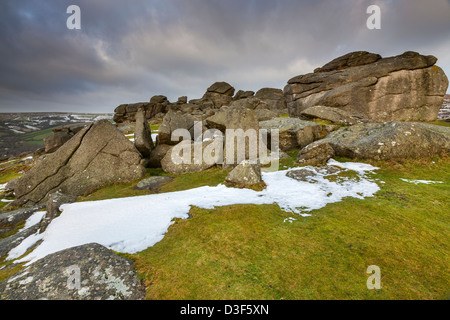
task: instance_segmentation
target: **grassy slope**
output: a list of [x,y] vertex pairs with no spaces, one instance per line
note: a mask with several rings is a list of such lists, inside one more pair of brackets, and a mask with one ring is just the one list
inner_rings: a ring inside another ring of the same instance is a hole
[[[140,276],[146,285],[148,299],[441,299],[449,297],[449,261],[450,159],[445,157],[427,161],[372,162],[381,168],[374,177],[385,182],[375,197],[362,200],[350,198],[313,212],[312,217],[304,218],[281,211],[277,205],[237,205],[207,210],[192,207],[192,219],[176,221],[162,241],[138,254],[124,255],[134,260]],[[227,172],[216,168],[201,173],[182,175],[162,187],[161,192],[183,190],[204,185],[216,185],[223,182]],[[145,194],[150,192],[134,190],[135,182],[106,186],[80,199],[85,201]],[[380,266],[382,276],[382,289],[377,291],[367,290],[365,269],[370,265]],[[444,181],[444,184],[416,185],[402,181],[399,178]],[[297,149],[289,153],[292,158],[283,161],[281,166],[293,167]],[[17,271],[17,268],[0,270],[0,281]],[[161,170],[148,170],[148,175],[164,174]],[[297,218],[291,223],[283,221],[289,217]]]
[[[283,222],[287,217],[294,216],[280,210],[277,205],[237,205],[207,210],[191,208],[192,219],[179,221],[171,227],[165,238],[153,247],[135,255],[125,255],[136,261],[137,268],[147,287],[147,298],[152,299],[440,299],[448,297],[449,291],[448,274],[450,261],[448,257],[450,197],[450,160],[446,158],[423,162],[388,163],[384,162],[374,163],[382,168],[375,176],[386,183],[380,185],[382,189],[375,197],[362,200],[349,198],[316,211],[308,218],[297,217],[293,223]],[[369,265],[379,265],[382,275],[382,290],[372,291],[366,288],[366,270]],[[399,178],[422,179],[445,181],[444,184],[416,185],[402,181]]]

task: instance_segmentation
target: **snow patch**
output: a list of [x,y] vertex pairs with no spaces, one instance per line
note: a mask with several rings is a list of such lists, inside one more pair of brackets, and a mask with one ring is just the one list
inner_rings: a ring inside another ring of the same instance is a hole
[[400,180],[410,183],[417,184],[440,184],[445,183],[441,181],[437,181],[421,180],[415,180],[405,179],[401,178]]
[[22,250],[15,248],[8,257],[19,257],[25,246],[29,246],[32,241],[43,240],[41,244],[25,257],[18,261],[31,263],[55,252],[77,246],[95,242],[116,251],[126,253],[134,253],[144,250],[162,240],[175,218],[187,219],[191,205],[210,210],[215,207],[239,204],[278,204],[283,211],[309,217],[312,210],[319,209],[330,203],[341,201],[345,197],[363,198],[372,196],[380,189],[375,182],[365,177],[365,172],[377,169],[370,165],[351,163],[342,163],[332,160],[329,164],[360,173],[359,178],[340,181],[329,181],[323,173],[316,171],[315,182],[299,181],[286,176],[287,172],[298,168],[274,172],[263,173],[262,177],[267,186],[263,191],[256,191],[248,189],[229,188],[222,184],[215,187],[208,186],[182,191],[125,198],[67,204],[61,206],[62,214],[51,222],[43,234],[33,236],[26,240],[27,244],[21,244]]

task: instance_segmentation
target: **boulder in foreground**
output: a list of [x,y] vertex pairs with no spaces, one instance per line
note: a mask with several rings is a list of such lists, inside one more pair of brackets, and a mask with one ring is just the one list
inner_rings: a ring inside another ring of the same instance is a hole
[[15,181],[14,192],[17,199],[11,204],[15,206],[27,206],[45,202],[48,194],[58,191],[68,195],[79,196],[83,194],[88,190],[93,189],[108,183],[123,181],[130,181],[140,179],[145,173],[145,169],[141,164],[141,155],[131,142],[113,125],[108,120],[102,120],[84,128],[55,152],[49,155],[30,170]]
[[0,300],[130,300],[144,300],[145,292],[131,261],[115,254],[108,249],[98,244],[93,243],[64,250],[50,255],[30,265],[30,266],[0,283]]

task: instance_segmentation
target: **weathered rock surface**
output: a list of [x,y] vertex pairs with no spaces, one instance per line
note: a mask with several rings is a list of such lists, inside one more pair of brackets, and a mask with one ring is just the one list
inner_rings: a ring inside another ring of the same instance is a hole
[[226,118],[227,112],[224,110],[219,110],[213,115],[207,118],[206,119],[206,123],[208,127],[207,128],[220,130],[221,132],[225,133],[226,127]]
[[162,176],[153,176],[146,179],[144,179],[138,182],[136,186],[136,189],[141,190],[156,190],[163,184],[172,181],[173,179],[172,177]]
[[342,128],[329,134],[326,138],[315,142],[300,151],[298,158],[298,162],[305,163],[306,160],[320,158],[322,163],[335,155],[357,159],[368,159],[381,160],[415,158],[426,158],[450,152],[450,128],[442,126],[420,123],[398,122],[359,124],[346,128]]
[[148,167],[153,168],[161,168],[161,162],[164,157],[167,153],[173,146],[168,145],[164,144],[158,144],[155,149],[153,149],[150,155],[149,161],[148,163]]
[[114,110],[115,114],[113,120],[118,123],[129,122],[135,122],[136,120],[135,116],[139,108],[141,108],[144,110],[145,118],[149,120],[156,116],[158,114],[167,112],[167,108],[170,104],[166,97],[161,95],[151,97],[150,102],[143,102],[128,104],[123,104],[119,106]]
[[308,108],[320,105],[328,107],[339,108],[359,118],[373,122],[398,121],[432,121],[436,119],[443,102],[443,98],[448,86],[448,80],[442,69],[434,65],[438,59],[432,56],[424,56],[414,52],[406,52],[400,56],[379,59],[374,55],[368,53],[353,57],[349,55],[340,58],[314,73],[298,76],[290,79],[284,90],[290,116],[301,116],[302,112]]
[[63,194],[59,190],[48,195],[46,203],[46,214],[40,224],[40,233],[44,232],[53,219],[61,213],[60,208],[63,204],[73,203],[77,200],[77,196]]
[[235,90],[231,85],[225,82],[216,82],[208,88],[202,99],[201,103],[210,102],[213,108],[218,109],[224,105],[229,105],[232,101]]
[[102,120],[84,128],[55,152],[49,155],[30,170],[15,181],[14,192],[17,199],[11,204],[17,206],[32,205],[46,201],[47,195],[58,190],[65,194],[76,196],[82,195],[85,191],[111,182],[137,180],[145,174],[145,168],[140,164],[141,155],[129,140],[107,120]]
[[299,153],[296,161],[299,163],[309,165],[317,166],[321,165],[325,165],[327,161],[331,158],[335,156],[335,152],[331,144],[326,142],[318,143],[322,141],[320,140],[305,146]]
[[258,119],[258,121],[265,121],[273,119],[278,117],[278,114],[275,112],[271,110],[265,109],[257,109],[256,108],[255,113]]
[[261,121],[259,124],[260,129],[268,130],[268,147],[271,148],[272,130],[279,130],[279,149],[283,151],[288,151],[297,148],[302,148],[316,140],[324,137],[326,133],[323,126],[311,121],[307,121],[296,118],[277,118],[267,121]]
[[63,131],[59,132],[55,132],[49,136],[45,138],[44,137],[45,151],[47,153],[53,153],[74,136],[74,135],[75,134],[70,131]]
[[286,100],[284,96],[283,90],[274,88],[262,88],[255,93],[255,98],[257,98],[263,101],[268,105],[267,109],[272,110],[285,110],[287,107]]
[[120,257],[101,245],[93,243],[61,251],[50,255],[32,264],[4,281],[0,283],[0,300],[130,300],[141,300],[145,298],[145,291],[130,260]]
[[322,67],[314,70],[314,73],[326,72],[342,70],[352,67],[360,66],[370,64],[376,62],[382,58],[379,54],[375,54],[364,51],[359,51],[355,52],[352,52],[345,55],[337,58],[328,63]]
[[8,212],[0,212],[0,235],[7,232],[11,230],[18,224],[24,221],[30,217],[35,212],[45,208],[45,205],[38,205],[40,206],[35,206],[27,208],[24,208]]
[[[8,237],[0,239],[0,257],[5,256],[10,251],[22,243],[25,239],[38,232],[40,228],[39,224],[34,225],[28,228],[22,229],[18,232]],[[26,249],[28,250],[32,248],[31,247]],[[1,294],[0,296],[0,301],[1,299]]]
[[244,160],[257,160],[259,151],[259,121],[254,111],[242,106],[234,106],[236,107],[231,107],[226,110],[226,129],[224,153],[223,166],[224,169],[232,169]]
[[234,186],[244,186],[242,187],[260,184],[262,181],[261,169],[259,165],[251,162],[247,160],[244,160],[230,172],[227,176],[225,180],[230,184]]
[[169,150],[162,160],[161,165],[163,170],[168,173],[180,174],[203,171],[222,163],[223,139],[216,139],[204,142],[197,142],[186,140],[181,142]]
[[362,118],[358,117],[347,111],[338,108],[319,106],[313,106],[315,107],[310,107],[301,112],[300,116],[303,118],[314,119],[321,119],[326,120],[331,122],[348,126],[349,125],[354,125],[354,124],[367,122],[367,119]]
[[253,91],[247,91],[239,90],[235,95],[233,98],[233,100],[236,100],[248,98],[254,96],[255,92]]
[[165,116],[161,125],[158,132],[158,144],[177,145],[181,139],[180,140],[172,141],[172,134],[175,130],[180,129],[184,129],[188,130],[190,135],[191,135],[190,139],[194,139],[194,123],[195,119],[191,116],[187,114],[180,113],[170,109]]
[[342,171],[338,168],[334,166],[330,166],[326,165],[327,166],[317,167],[312,168],[310,167],[302,168],[289,171],[286,174],[286,176],[299,181],[308,182],[313,182],[317,181],[313,178],[315,177],[319,174],[326,176],[333,175]]
[[443,106],[442,106],[438,116],[438,120],[443,120],[449,122],[450,122],[450,95],[445,95],[444,98]]
[[151,134],[151,130],[149,126],[148,122],[145,116],[144,109],[141,108],[137,111],[135,119],[136,119],[134,138],[134,144],[136,148],[141,154],[143,158],[149,158],[151,153],[155,146],[154,145]]

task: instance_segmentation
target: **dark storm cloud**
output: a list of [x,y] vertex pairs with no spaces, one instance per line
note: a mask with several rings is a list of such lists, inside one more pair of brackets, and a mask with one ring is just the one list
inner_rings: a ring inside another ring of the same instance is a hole
[[[290,77],[308,72],[338,56],[356,50],[365,50],[379,53],[384,56],[395,55],[410,50],[436,55],[446,72],[450,74],[450,4],[448,0],[421,1],[417,0],[380,1],[352,0],[299,1],[295,0],[138,0],[130,1],[108,0],[50,1],[2,0],[0,7],[0,111],[21,110],[48,111],[67,110],[91,112],[110,112],[120,103],[144,101],[156,94],[165,94],[172,100],[181,95],[198,98],[213,81],[227,81],[237,89],[254,90],[267,86],[282,88]],[[372,4],[380,5],[382,12],[382,30],[370,30],[366,29],[367,7]],[[80,5],[82,30],[76,31],[66,29],[66,8],[72,4]]]

